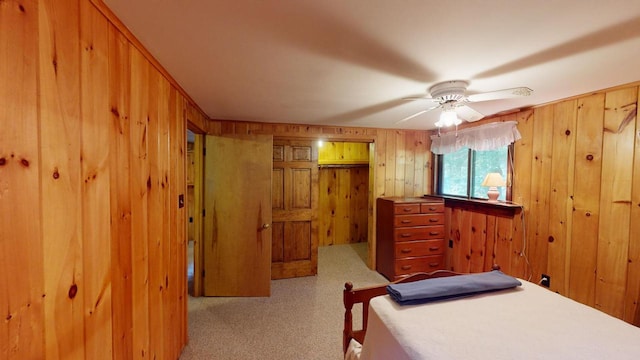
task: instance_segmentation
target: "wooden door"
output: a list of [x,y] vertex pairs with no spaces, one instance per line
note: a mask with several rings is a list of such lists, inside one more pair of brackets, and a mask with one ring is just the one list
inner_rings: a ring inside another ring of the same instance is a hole
[[273,151],[273,165],[272,208],[273,212],[272,255],[271,275],[273,279],[289,278],[313,275],[317,274],[318,229],[317,224],[318,183],[317,147],[314,141],[306,140],[274,140]]
[[205,196],[204,253],[204,296],[269,296],[271,275],[271,179],[272,161],[271,154],[273,143],[271,135],[255,135],[253,136],[207,136],[206,140],[204,192]]

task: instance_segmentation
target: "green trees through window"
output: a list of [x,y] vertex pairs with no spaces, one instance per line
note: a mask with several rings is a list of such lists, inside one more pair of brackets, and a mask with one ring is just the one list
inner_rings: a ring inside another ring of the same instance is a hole
[[[488,188],[481,185],[486,175],[491,172],[496,172],[501,174],[504,179],[507,179],[508,163],[508,146],[499,149],[484,151],[476,151],[465,148],[451,154],[438,155],[438,160],[440,169],[437,184],[438,194],[445,195],[459,196],[469,198],[488,199],[487,194]],[[497,188],[500,193],[499,200],[506,200],[506,187]]]

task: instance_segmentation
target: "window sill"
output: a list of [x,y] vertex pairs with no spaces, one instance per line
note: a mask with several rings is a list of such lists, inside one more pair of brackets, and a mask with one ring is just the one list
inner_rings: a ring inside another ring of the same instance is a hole
[[522,210],[522,205],[517,204],[510,202],[504,202],[500,201],[496,202],[490,202],[486,200],[470,199],[433,195],[427,195],[433,197],[435,196],[443,198],[445,203],[445,207],[454,208],[458,208],[469,211],[478,212],[490,215],[505,217],[513,217]]

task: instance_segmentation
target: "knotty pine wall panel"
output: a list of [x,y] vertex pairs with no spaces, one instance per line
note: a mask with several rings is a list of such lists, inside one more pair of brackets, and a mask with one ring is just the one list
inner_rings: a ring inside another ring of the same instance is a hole
[[39,96],[41,167],[43,172],[40,183],[42,192],[41,211],[43,222],[44,245],[45,317],[45,354],[47,358],[83,359],[85,344],[84,300],[86,293],[84,284],[83,257],[82,189],[81,176],[82,119],[80,113],[80,79],[79,0],[39,2]]
[[539,279],[547,269],[549,233],[549,210],[551,198],[551,161],[553,145],[552,141],[553,123],[553,105],[534,109],[533,122],[531,169],[527,176],[531,176],[531,189],[530,212],[525,220],[529,238],[527,251],[531,265],[532,279]]
[[576,100],[558,103],[553,105],[553,111],[552,158],[550,175],[551,193],[549,201],[550,219],[555,219],[549,222],[548,255],[548,261],[547,272],[555,273],[554,280],[550,285],[550,289],[565,295],[567,294],[566,286],[568,282],[567,263],[568,249],[570,249],[573,199],[575,153],[576,113]]
[[105,124],[110,124],[110,113],[104,110],[109,108],[109,98],[105,92],[105,84],[109,83],[109,67],[108,63],[109,47],[109,22],[87,2],[80,2],[81,91],[82,151],[82,193],[82,216],[83,262],[85,293],[84,304],[85,328],[85,358],[112,358],[112,307],[111,278],[110,189],[111,178],[109,156],[110,132],[105,130]]
[[625,297],[624,320],[640,327],[640,221],[636,221],[640,218],[640,176],[640,116],[638,116],[638,104],[640,104],[640,90],[639,88],[636,104],[635,129],[635,140],[632,182],[631,207],[631,220],[629,232],[629,249],[627,267],[627,279]]
[[[187,279],[187,257],[186,259],[188,240],[186,235],[187,219],[184,210],[171,205],[170,219],[171,233],[170,238],[176,240],[170,242],[170,254],[168,272],[169,272],[168,281],[165,285],[169,290],[165,308],[169,308],[169,318],[165,328],[174,331],[166,336],[169,340],[168,345],[171,352],[168,356],[172,358],[179,356],[183,348],[188,343],[187,304],[187,282],[183,279]],[[171,126],[170,141],[171,167],[170,172],[174,187],[170,182],[171,198],[170,203],[183,194],[187,186],[185,170],[185,162],[187,143],[186,135],[187,125],[185,121],[170,121]],[[186,115],[186,109],[190,102],[183,96],[181,91],[172,86],[170,95],[173,111],[173,119],[184,119]],[[196,144],[201,140],[197,139]]]
[[511,274],[517,274],[519,277],[527,279],[530,268],[526,258],[522,255],[526,248],[530,231],[527,224],[531,210],[531,178],[530,173],[533,160],[533,132],[534,114],[533,110],[527,110],[506,118],[509,120],[516,120],[518,123],[518,129],[522,138],[514,144],[513,165],[513,171],[511,179],[512,187],[512,200],[523,207],[520,212],[514,219],[513,226],[514,226],[511,259]]
[[[338,202],[341,200],[338,195],[338,177],[345,173],[340,172],[335,168],[320,168],[318,174],[319,181],[318,222],[319,239],[318,246],[327,246],[336,244],[336,233],[338,230],[336,223],[342,220],[336,216],[336,210],[338,206]],[[340,240],[344,238],[344,233],[337,239]],[[345,203],[349,202],[345,198]],[[342,243],[350,243],[346,241]],[[345,220],[350,222],[350,219]]]
[[4,130],[0,133],[0,206],[3,215],[0,230],[0,305],[6,312],[0,325],[0,359],[84,359],[177,358],[187,341],[186,306],[186,209],[178,207],[178,196],[186,193],[185,171],[186,109],[202,125],[206,119],[148,54],[98,0],[37,1],[3,2],[0,7],[0,115]]
[[5,3],[0,4],[0,122],[2,126],[0,133],[0,239],[0,305],[3,319],[0,323],[0,358],[10,360],[43,358],[44,352],[44,276],[42,222],[42,196],[39,190],[41,176],[38,137],[39,126],[38,111],[38,2],[34,0],[22,1],[21,5]]
[[111,262],[111,286],[113,299],[125,299],[129,301],[112,301],[112,337],[119,340],[113,342],[113,358],[127,358],[132,356],[133,350],[133,315],[131,304],[133,289],[132,275],[133,271],[133,264],[131,240],[132,236],[132,219],[131,215],[133,198],[131,188],[131,150],[130,133],[131,129],[130,114],[131,73],[130,60],[131,47],[125,36],[110,24],[109,29],[109,104],[111,112],[110,141],[110,159],[111,189],[110,193],[111,203]]
[[337,168],[332,167],[319,169],[319,189],[320,189],[318,210],[319,214],[319,246],[367,242],[368,207],[367,207],[369,172],[368,167],[359,167]]
[[131,204],[132,235],[131,239],[132,251],[132,294],[131,303],[133,315],[133,353],[149,354],[149,285],[148,281],[149,273],[149,252],[148,195],[147,182],[150,178],[148,156],[148,141],[153,135],[148,133],[149,94],[148,90],[150,65],[139,51],[132,49],[130,53],[130,59],[131,73],[130,110],[131,174],[130,180],[131,192],[134,198]]
[[514,223],[519,220],[516,218],[508,218],[496,216],[495,219],[495,236],[491,236],[487,232],[487,242],[490,242],[489,238],[492,237],[494,238],[493,260],[489,262],[485,262],[485,267],[488,268],[494,264],[505,264],[500,266],[507,273],[512,273],[514,271],[510,260],[514,253],[514,248],[516,252],[520,252],[519,244],[514,242]]
[[[516,113],[508,117],[517,119],[522,139],[515,143],[513,186],[513,201],[524,207],[511,218],[496,217],[496,234],[492,236],[493,215],[447,206],[446,213],[449,238],[455,246],[447,252],[448,267],[457,271],[474,270],[478,254],[484,251],[486,270],[491,262],[506,265],[501,268],[512,275],[538,282],[542,273],[551,276],[551,290],[640,326],[640,224],[636,220],[640,215],[640,141],[637,110],[638,98],[638,84],[629,84]],[[486,249],[477,248],[481,240],[478,233],[486,223]],[[481,121],[505,121],[506,116]]]
[[163,329],[162,294],[164,289],[163,258],[162,246],[165,234],[164,208],[168,206],[164,199],[167,174],[165,173],[170,156],[166,151],[165,147],[168,142],[162,141],[167,138],[163,131],[168,130],[168,125],[165,121],[168,113],[168,97],[169,93],[168,82],[158,73],[152,70],[147,87],[149,94],[148,123],[148,157],[149,171],[146,185],[148,194],[148,214],[147,219],[148,243],[147,256],[149,260],[148,267],[149,305],[147,311],[149,315],[149,340],[150,358],[164,358],[162,353],[163,347]]
[[593,190],[601,188],[602,154],[602,147],[605,94],[600,93],[578,99],[577,111],[576,146],[575,154],[574,177],[572,227],[572,237],[579,240],[579,246],[575,244],[569,248],[568,270],[569,274],[567,290],[568,296],[590,306],[595,306],[596,267],[598,234],[600,193]]
[[606,312],[618,317],[624,317],[624,300],[627,282],[627,274],[629,254],[629,240],[634,147],[636,134],[635,128],[638,96],[637,88],[633,87],[609,92],[605,96],[605,106],[602,157],[602,177],[600,192],[600,220],[597,256],[597,274],[595,306]]

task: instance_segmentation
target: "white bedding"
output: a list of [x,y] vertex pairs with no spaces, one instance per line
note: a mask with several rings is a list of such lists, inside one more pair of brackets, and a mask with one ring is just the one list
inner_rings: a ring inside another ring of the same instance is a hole
[[354,343],[348,356],[362,360],[379,359],[383,360],[422,359],[489,359],[493,360],[510,359],[588,359],[609,360],[640,359],[640,329],[622,321],[521,279],[523,286],[519,288],[466,298],[409,306],[400,306],[387,295],[371,299],[367,333],[361,349]]

